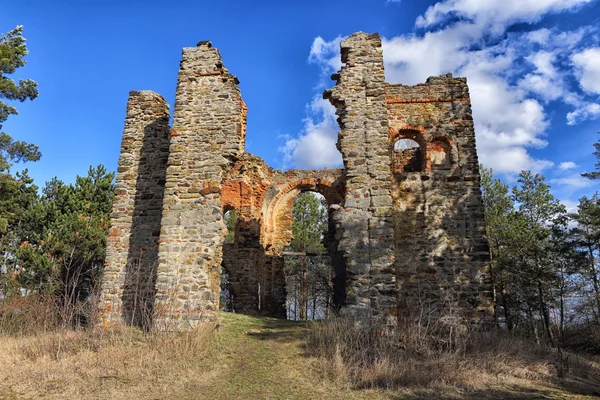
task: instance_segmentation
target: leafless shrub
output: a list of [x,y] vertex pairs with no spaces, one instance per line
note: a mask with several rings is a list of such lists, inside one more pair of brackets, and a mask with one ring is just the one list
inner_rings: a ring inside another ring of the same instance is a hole
[[61,321],[60,314],[53,295],[31,294],[27,296],[16,296],[5,299],[0,302],[0,334],[5,335],[20,335],[44,333],[55,329],[61,325]]

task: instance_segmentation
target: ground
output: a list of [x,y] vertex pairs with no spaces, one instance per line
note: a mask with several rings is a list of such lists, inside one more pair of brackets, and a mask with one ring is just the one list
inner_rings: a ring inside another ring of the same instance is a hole
[[333,377],[326,361],[308,353],[305,346],[310,327],[309,323],[250,317],[236,314],[222,313],[218,322],[205,324],[204,328],[190,333],[159,333],[151,336],[132,329],[114,331],[100,328],[93,331],[49,333],[32,337],[0,337],[0,399],[42,398],[89,399],[303,399],[592,399],[600,392],[597,382],[572,380],[561,382],[500,377],[481,388],[470,391],[450,387],[433,389],[358,389]]

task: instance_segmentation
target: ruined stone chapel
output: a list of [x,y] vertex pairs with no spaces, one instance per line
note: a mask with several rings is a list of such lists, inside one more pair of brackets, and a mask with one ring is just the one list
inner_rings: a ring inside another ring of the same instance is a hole
[[[381,41],[378,34],[355,33],[341,42],[342,69],[331,77],[336,85],[322,94],[336,107],[340,129],[337,146],[343,157],[343,169],[278,171],[266,165],[263,160],[245,151],[247,107],[241,96],[237,78],[225,67],[218,50],[205,40],[193,48],[183,48],[171,127],[169,106],[161,95],[148,91],[133,91],[129,94],[100,302],[100,318],[105,324],[123,322],[148,328],[161,324],[172,329],[186,329],[211,316],[219,309],[221,270],[226,270],[230,278],[236,312],[285,318],[286,295],[283,252],[292,239],[292,207],[295,196],[304,191],[320,192],[328,202],[329,228],[323,239],[332,263],[335,307],[343,314],[361,318],[441,317],[449,315],[470,320],[487,318],[491,309],[488,244],[486,238],[472,112],[466,79],[443,75],[414,86],[385,83]],[[225,244],[224,212],[235,209],[238,214],[234,243]]]

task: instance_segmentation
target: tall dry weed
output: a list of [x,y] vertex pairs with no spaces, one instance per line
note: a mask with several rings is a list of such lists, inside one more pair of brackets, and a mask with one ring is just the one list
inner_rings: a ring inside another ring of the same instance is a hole
[[539,347],[523,339],[511,336],[499,330],[484,331],[472,329],[452,321],[444,321],[434,324],[408,323],[391,328],[375,324],[359,324],[343,318],[313,323],[307,343],[308,352],[328,359],[330,377],[337,382],[345,382],[357,388],[378,388],[411,387],[432,388],[444,386],[454,386],[466,388],[477,388],[501,376],[529,379],[549,379],[556,376],[556,357],[551,349]]

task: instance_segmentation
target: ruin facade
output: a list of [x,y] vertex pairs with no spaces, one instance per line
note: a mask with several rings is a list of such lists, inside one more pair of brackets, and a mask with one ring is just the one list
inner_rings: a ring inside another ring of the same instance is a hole
[[[236,312],[284,317],[286,299],[283,252],[291,241],[292,207],[296,194],[308,190],[323,194],[329,206],[329,229],[323,239],[333,266],[334,305],[343,314],[359,318],[454,317],[470,320],[488,318],[492,309],[489,260],[472,115],[467,80],[449,75],[429,78],[426,83],[413,86],[386,83],[380,35],[356,33],[341,42],[342,69],[331,77],[337,84],[323,94],[335,107],[340,129],[337,146],[343,157],[343,169],[276,171],[261,159],[245,152],[247,107],[241,96],[237,79],[225,68],[219,51],[206,41],[183,51],[176,92],[173,123],[169,126],[169,106],[161,95],[148,91],[132,91],[129,95],[100,303],[100,316],[104,323],[124,322],[148,328],[162,326],[172,329],[186,329],[213,315],[219,309],[221,273],[224,269],[230,277]],[[235,209],[239,215],[233,244],[225,244],[224,212]]]

